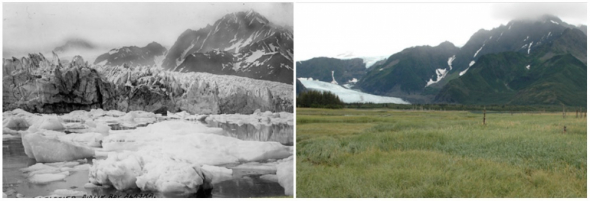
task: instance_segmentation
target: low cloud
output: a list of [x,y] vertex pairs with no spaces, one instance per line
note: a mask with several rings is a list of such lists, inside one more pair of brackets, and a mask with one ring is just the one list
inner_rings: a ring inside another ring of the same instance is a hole
[[546,14],[557,16],[564,21],[573,25],[586,24],[587,17],[587,7],[586,3],[498,3],[493,5],[492,12],[492,17],[501,20],[526,19],[534,19]]

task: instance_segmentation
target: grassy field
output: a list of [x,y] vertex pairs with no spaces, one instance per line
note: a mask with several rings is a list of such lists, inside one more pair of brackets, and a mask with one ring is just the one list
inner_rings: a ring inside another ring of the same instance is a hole
[[[362,110],[348,109],[334,110],[297,108],[297,181],[297,197],[586,197],[587,175],[587,128],[586,119],[577,118],[571,112],[564,120],[561,113],[487,113],[486,126],[482,125],[482,114],[473,112],[443,111]],[[567,126],[567,134],[563,133],[563,125]]]

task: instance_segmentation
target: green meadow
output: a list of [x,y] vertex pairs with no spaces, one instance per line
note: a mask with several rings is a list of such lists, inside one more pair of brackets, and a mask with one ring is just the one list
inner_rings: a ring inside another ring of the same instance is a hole
[[[486,125],[482,124],[483,113],[479,112],[452,111],[373,110],[341,109],[337,110],[298,108],[296,129],[297,197],[484,197],[586,197],[587,179],[587,126],[585,118],[575,118],[575,113],[568,113],[564,120],[561,113],[486,113]],[[562,132],[565,124],[567,132]]]

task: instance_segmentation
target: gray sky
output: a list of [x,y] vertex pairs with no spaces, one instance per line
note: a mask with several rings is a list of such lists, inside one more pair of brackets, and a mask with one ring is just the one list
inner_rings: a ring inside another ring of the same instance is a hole
[[587,24],[587,3],[297,3],[295,11],[296,19],[295,29],[296,35],[295,46],[296,50],[295,59],[299,61],[321,56],[335,57],[344,53],[350,53],[357,57],[388,56],[409,47],[425,45],[435,46],[445,41],[449,41],[458,46],[463,46],[475,32],[481,29],[491,29],[507,23],[514,18],[526,18],[546,14],[551,14],[559,17],[564,21],[572,25]]
[[293,3],[288,3],[106,3],[3,3],[3,51],[15,54],[30,52],[45,52],[63,44],[67,38],[80,38],[85,39],[107,50],[132,45],[142,47],[153,41],[157,42],[167,47],[171,47],[181,33],[188,29],[196,30],[214,22],[225,14],[252,9],[260,13],[275,24],[293,26]]

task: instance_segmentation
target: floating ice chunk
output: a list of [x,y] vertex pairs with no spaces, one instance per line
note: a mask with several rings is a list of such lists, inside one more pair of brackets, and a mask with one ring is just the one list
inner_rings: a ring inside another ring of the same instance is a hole
[[189,165],[185,163],[181,163],[170,161],[155,163],[149,163],[144,166],[145,170],[145,174],[143,174],[137,178],[137,186],[144,191],[157,191],[167,195],[182,196],[196,193],[201,189],[211,189],[211,175],[209,175],[197,167]]
[[162,158],[155,156],[126,152],[122,153],[111,153],[106,160],[94,160],[94,165],[90,168],[89,177],[90,182],[94,184],[109,185],[113,185],[116,189],[121,190],[139,188],[144,191],[157,191],[166,194],[172,194],[178,196],[196,193],[200,188],[211,188],[210,184],[213,176],[203,171],[197,166],[170,158]]
[[30,134],[25,134],[22,138],[23,145],[25,150],[25,154],[30,158],[35,158],[37,162],[55,162],[70,161],[78,159],[86,158],[94,156],[94,150],[89,148],[85,147],[62,141],[54,137],[46,137],[39,133],[28,133]]
[[219,183],[223,181],[230,180],[233,178],[232,175],[233,171],[230,169],[223,167],[214,166],[208,165],[205,165],[201,166],[201,169],[206,172],[212,177],[211,182],[211,184],[215,184]]
[[3,139],[11,139],[20,138],[20,136],[13,135],[7,134],[3,134]]
[[13,130],[14,131],[25,130],[29,128],[30,127],[30,123],[24,118],[22,117],[15,116],[11,117],[5,118],[3,120],[3,131],[5,131],[7,129]]
[[115,117],[119,117],[124,115],[127,113],[116,110],[108,110],[110,111],[106,112],[106,115]]
[[259,178],[265,181],[271,182],[275,182],[278,183],[278,178],[276,174],[264,174],[266,175],[261,175]]
[[293,164],[293,160],[292,159],[284,162],[279,163],[277,166],[277,175],[279,183],[284,189],[285,191],[285,195],[293,195],[293,168],[294,168]]
[[54,115],[45,115],[40,119],[39,119],[29,127],[28,131],[30,132],[34,132],[39,130],[40,129],[50,130],[57,131],[63,131],[66,129],[65,128],[62,123],[63,123],[63,119],[59,117]]
[[67,189],[57,189],[53,191],[48,197],[82,197],[86,195],[87,194],[86,192],[73,190]]
[[73,144],[82,145],[80,146],[97,147],[101,147],[101,143],[104,136],[103,134],[99,133],[83,133],[79,134],[72,134],[60,136],[58,137],[60,141],[66,142],[70,142]]
[[35,174],[29,177],[29,181],[32,183],[37,184],[43,184],[52,182],[57,181],[64,180],[69,174],[68,170],[67,172],[63,172],[54,174]]
[[141,173],[141,159],[134,155],[128,152],[119,154],[115,153],[111,153],[107,159],[103,160],[93,160],[93,164],[89,171],[89,181],[94,184],[111,185],[120,190],[137,188],[135,183],[136,179]]

